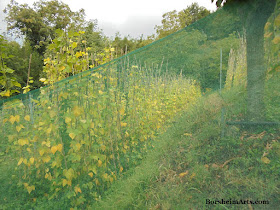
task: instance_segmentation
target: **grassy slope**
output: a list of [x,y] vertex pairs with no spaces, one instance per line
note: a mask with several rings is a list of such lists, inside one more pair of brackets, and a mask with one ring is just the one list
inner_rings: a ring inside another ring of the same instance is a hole
[[[115,183],[112,188],[103,199],[91,207],[95,209],[221,209],[277,209],[280,205],[280,164],[279,160],[280,154],[280,136],[279,129],[273,128],[260,128],[253,131],[245,131],[235,126],[225,126],[225,136],[221,139],[221,111],[222,107],[226,108],[225,120],[239,120],[244,116],[245,98],[244,90],[239,89],[225,92],[222,98],[216,93],[203,97],[200,102],[185,113],[162,135],[158,137],[158,141],[155,146],[155,150],[150,152],[145,160],[133,171],[124,178]],[[221,199],[268,200],[270,205],[225,205],[221,204],[213,205],[205,205],[206,199]],[[270,162],[266,163],[261,159],[265,151]],[[277,78],[268,88],[278,88]],[[271,97],[273,101],[269,101],[274,107],[279,107],[279,103]]]
[[[201,98],[199,102],[176,119],[167,130],[157,138],[154,150],[150,152],[139,166],[126,172],[124,176],[116,182],[101,200],[97,202],[93,201],[92,209],[253,209],[277,209],[280,205],[280,136],[279,129],[271,128],[265,130],[261,129],[247,133],[235,126],[225,126],[225,137],[221,138],[221,111],[222,107],[226,108],[225,120],[235,120],[242,119],[244,115],[245,99],[244,89],[225,91],[222,98],[215,92]],[[12,184],[13,180],[10,172],[15,166],[6,163],[13,162],[1,159],[0,170],[8,173],[0,173],[0,179],[2,186],[0,190],[1,196],[0,209],[16,209],[22,207],[28,209],[32,208],[22,196],[17,186]],[[280,86],[279,77],[268,83],[267,95],[270,100],[266,100],[270,120],[280,121]],[[223,199],[248,199],[253,200],[257,199],[270,201],[270,205],[205,205],[205,199]],[[35,209],[47,209],[51,206],[63,207],[63,202],[59,199],[48,203],[38,203]],[[269,153],[265,156],[271,161],[267,164],[261,160],[264,152]],[[9,203],[12,199],[13,203]]]

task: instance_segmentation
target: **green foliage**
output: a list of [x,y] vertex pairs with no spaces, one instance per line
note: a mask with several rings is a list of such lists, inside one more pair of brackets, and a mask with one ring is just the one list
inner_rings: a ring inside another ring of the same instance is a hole
[[159,39],[164,37],[188,26],[202,18],[210,14],[210,11],[203,7],[200,7],[197,3],[193,3],[193,4],[189,6],[185,9],[179,12],[175,10],[163,14],[163,20],[161,21],[162,25],[158,26],[155,26],[158,40]]
[[82,35],[82,39],[86,41],[87,45],[86,47],[90,47],[91,49],[90,51],[89,49],[89,54],[93,54],[93,55],[102,51],[105,47],[105,42],[104,38],[101,33],[101,32],[97,30],[97,21],[89,21],[83,29],[86,32]]
[[[226,70],[228,65],[228,56],[231,48],[236,49],[238,45],[238,37],[235,33],[223,38],[217,40],[213,40],[206,35],[202,30],[183,30],[168,37],[167,38],[155,43],[150,47],[141,52],[137,52],[137,56],[140,60],[142,65],[157,66],[161,66],[161,72],[169,71],[178,74],[182,73],[182,74],[199,82],[203,89],[210,88],[214,89],[218,88],[220,61],[220,51],[223,50],[223,81],[225,81]],[[133,60],[133,54],[129,57]]]
[[266,56],[266,60],[268,60],[268,67],[269,77],[271,77],[276,74],[279,74],[280,70],[279,65],[280,67],[280,63],[278,57],[279,57],[280,45],[280,2],[279,0],[276,6],[274,14],[272,15],[268,21],[265,26],[265,32],[264,36],[265,40]]
[[48,45],[48,49],[45,55],[43,72],[44,72],[46,78],[39,79],[45,84],[52,84],[63,79],[89,69],[93,67],[93,66],[89,64],[88,53],[87,51],[90,49],[83,46],[86,42],[81,40],[81,34],[86,33],[82,31],[78,32],[70,31],[67,33],[60,29],[56,29],[56,37],[50,45]]
[[247,81],[247,72],[246,47],[246,43],[245,39],[241,37],[239,47],[236,49],[231,49],[228,60],[228,68],[227,72],[225,85],[225,89],[231,89],[232,87],[236,87],[241,86],[246,87]]
[[5,59],[6,65],[10,68],[14,70],[14,76],[21,85],[23,87],[27,85],[27,81],[30,55],[32,54],[31,64],[30,69],[30,74],[33,78],[34,83],[33,84],[33,88],[37,88],[41,87],[41,83],[39,82],[40,76],[42,72],[43,66],[43,57],[37,52],[33,50],[28,41],[25,41],[22,46],[18,44],[18,43],[14,41],[9,41],[6,48],[7,50],[7,54],[11,56]]
[[109,42],[112,47],[114,47],[115,51],[115,57],[119,57],[127,54],[137,49],[145,46],[152,43],[155,39],[154,40],[154,35],[149,36],[145,39],[142,34],[140,37],[141,38],[136,39],[132,38],[129,36],[121,37],[120,33],[116,32],[115,37],[112,41]]
[[[203,97],[193,106],[184,113],[181,118],[177,118],[173,125],[162,135],[158,137],[159,141],[154,150],[147,154],[147,158],[141,164],[132,174],[116,182],[105,198],[91,207],[95,209],[155,209],[159,208],[166,209],[194,209],[221,208],[235,209],[237,205],[205,205],[206,199],[217,200],[225,199],[238,200],[268,200],[269,204],[264,207],[270,209],[278,208],[280,202],[279,197],[279,185],[278,172],[280,168],[279,159],[279,128],[262,128],[254,132],[245,131],[235,126],[225,126],[225,137],[221,138],[220,114],[222,108],[226,108],[226,120],[240,119],[245,113],[246,96],[244,87],[236,87],[228,91],[224,91],[222,97],[216,92]],[[267,92],[279,87],[275,79],[274,83],[268,82]],[[277,107],[278,102],[272,97],[267,97],[268,104]],[[249,205],[238,205],[238,209],[247,209]],[[279,116],[274,116],[273,120],[280,120]],[[251,206],[262,208],[264,205],[253,205]]]
[[[4,183],[0,193],[4,208],[12,209],[16,208],[67,209],[71,207],[85,209],[91,207],[105,209],[145,209],[149,208],[184,209],[206,209],[205,198],[259,199],[263,198],[277,201],[269,207],[274,208],[279,207],[279,180],[276,172],[280,170],[279,159],[279,129],[269,128],[244,129],[237,126],[227,126],[224,121],[240,121],[246,117],[246,94],[244,82],[245,60],[249,52],[239,34],[242,26],[239,18],[221,9],[214,13],[173,34],[133,52],[130,51],[149,42],[155,38],[137,40],[116,35],[113,41],[101,37],[100,33],[96,31],[94,22],[88,23],[85,32],[65,29],[57,29],[48,46],[45,55],[44,78],[41,79],[47,86],[10,99],[1,101],[0,124],[1,135],[0,144],[0,170],[5,172],[0,174],[0,182]],[[278,60],[278,14],[272,17],[266,27],[266,55],[269,59],[270,73],[266,79],[264,103],[267,110],[267,119],[279,122],[279,77],[277,64]],[[218,87],[221,63],[224,82],[226,69],[231,68],[227,75],[226,88],[221,94],[216,93],[206,94],[197,104],[197,98],[201,96],[199,84],[205,89]],[[13,72],[3,62],[1,68],[6,76]],[[157,137],[175,118],[174,125],[162,136]],[[17,44],[11,44],[12,51],[18,51],[19,58],[23,58]],[[24,88],[25,92],[29,91],[32,77],[28,77],[29,82]],[[177,118],[183,109],[187,111],[181,119]],[[222,48],[224,58],[220,64],[220,52]],[[3,56],[8,62],[10,58],[4,52]],[[183,15],[180,22],[189,21]],[[191,77],[199,82],[189,80],[184,77]],[[21,69],[14,59],[16,68]],[[123,54],[127,55],[113,60]],[[7,181],[8,174],[12,178]],[[95,66],[100,67],[87,70]],[[191,102],[196,104],[190,107]]]
[[25,4],[19,5],[16,1],[12,1],[5,10],[7,17],[8,29],[13,30],[18,29],[21,34],[25,35],[30,42],[32,48],[37,50],[42,56],[45,51],[46,46],[49,42],[54,37],[56,29],[73,29],[80,30],[84,22],[84,9],[77,12],[72,12],[68,5],[57,0],[48,1],[44,1],[40,0],[40,1],[35,2],[33,8]]
[[[108,187],[126,171],[140,162],[148,150],[153,148],[153,139],[158,134],[158,129],[164,126],[166,122],[173,118],[177,112],[184,109],[196,100],[200,95],[200,89],[195,83],[181,77],[167,75],[155,78],[149,70],[125,62],[102,66],[102,71],[88,71],[73,77],[69,77],[66,83],[55,83],[51,86],[38,90],[37,95],[30,91],[29,98],[22,101],[11,101],[4,104],[1,122],[1,128],[3,135],[1,142],[9,142],[5,149],[5,153],[16,157],[15,163],[17,171],[14,178],[20,188],[26,190],[21,198],[27,197],[35,203],[28,202],[24,207],[36,205],[60,198],[66,204],[64,208],[75,207],[85,208],[90,202],[99,200]],[[63,72],[56,75],[57,67],[61,64],[65,65],[72,57],[80,58],[76,54],[82,54],[80,50],[70,53],[78,47],[76,40],[81,34],[69,32],[67,36],[71,38],[72,42],[66,42],[68,39],[63,31],[57,31],[58,36],[50,46],[50,53],[54,56],[56,51],[63,52],[47,63],[50,70],[55,76],[49,78],[59,79]],[[78,70],[79,59],[73,65]],[[121,64],[123,68],[116,68]],[[49,81],[54,83],[54,79]],[[64,47],[69,49],[63,50]]]
[[5,59],[9,58],[10,56],[7,55],[7,43],[3,36],[0,35],[0,91],[1,89],[0,95],[1,97],[0,98],[4,97],[8,97],[14,94],[14,93],[18,93],[21,92],[17,89],[21,88],[21,87],[20,83],[18,83],[15,77],[11,77],[14,72],[14,70],[7,67],[6,62],[5,64]]

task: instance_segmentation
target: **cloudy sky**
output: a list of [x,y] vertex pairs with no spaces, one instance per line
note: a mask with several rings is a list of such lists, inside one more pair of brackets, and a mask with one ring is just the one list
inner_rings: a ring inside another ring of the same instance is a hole
[[[155,25],[159,25],[163,14],[170,11],[175,10],[179,11],[196,2],[201,6],[203,6],[212,11],[216,9],[215,3],[211,3],[211,0],[136,0],[61,0],[65,3],[69,5],[72,11],[77,11],[82,8],[85,9],[86,17],[87,20],[93,19],[97,19],[99,28],[103,30],[104,34],[108,36],[113,36],[117,32],[124,36],[129,34],[133,37],[137,38],[142,34],[145,36],[151,35],[156,32],[154,29]],[[0,33],[5,32],[6,27],[3,10],[10,1],[11,0],[0,0]],[[31,6],[37,0],[15,0],[21,4],[26,3]]]

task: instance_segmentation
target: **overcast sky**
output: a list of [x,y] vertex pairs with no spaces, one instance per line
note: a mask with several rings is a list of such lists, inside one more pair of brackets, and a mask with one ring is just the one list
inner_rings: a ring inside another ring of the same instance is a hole
[[[215,4],[210,2],[211,0],[139,0],[63,0],[61,1],[69,5],[72,11],[77,11],[82,8],[85,9],[86,17],[87,20],[94,19],[98,19],[98,27],[103,30],[104,34],[110,37],[113,36],[117,32],[124,36],[128,34],[135,38],[139,37],[142,33],[145,36],[151,35],[155,33],[154,26],[160,24],[163,13],[175,10],[179,11],[196,2],[201,6],[203,6],[212,11],[216,10]],[[11,0],[0,0],[0,31],[1,35],[5,31],[6,27],[4,20],[3,10]],[[31,6],[37,0],[15,0],[20,4],[26,3]]]

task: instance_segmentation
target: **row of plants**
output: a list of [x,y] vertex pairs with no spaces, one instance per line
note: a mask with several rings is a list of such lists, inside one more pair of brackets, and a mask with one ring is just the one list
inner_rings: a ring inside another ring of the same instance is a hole
[[[4,104],[1,113],[1,142],[5,155],[12,157],[16,166],[12,178],[20,189],[25,189],[25,197],[29,200],[28,205],[36,205],[37,201],[59,199],[65,201],[69,207],[82,207],[88,205],[93,200],[99,200],[108,187],[125,171],[138,164],[148,150],[153,147],[153,140],[160,128],[179,111],[186,108],[189,104],[194,102],[201,95],[199,86],[193,81],[188,80],[180,76],[163,75],[157,76],[152,72],[138,65],[136,61],[132,62],[124,58],[123,60],[109,64],[93,71],[71,77],[58,84],[52,82],[59,81],[58,77],[47,76],[56,79],[43,81],[51,85],[36,91],[31,91],[24,100],[14,99]],[[50,66],[45,66],[47,73],[55,75],[67,75],[65,63],[69,62],[69,55],[79,58],[84,56],[76,56],[77,52],[67,54],[67,50],[60,54],[56,53],[60,58],[54,56],[44,61]],[[77,60],[69,69],[77,68],[78,64]],[[57,50],[62,50],[59,46]]]

